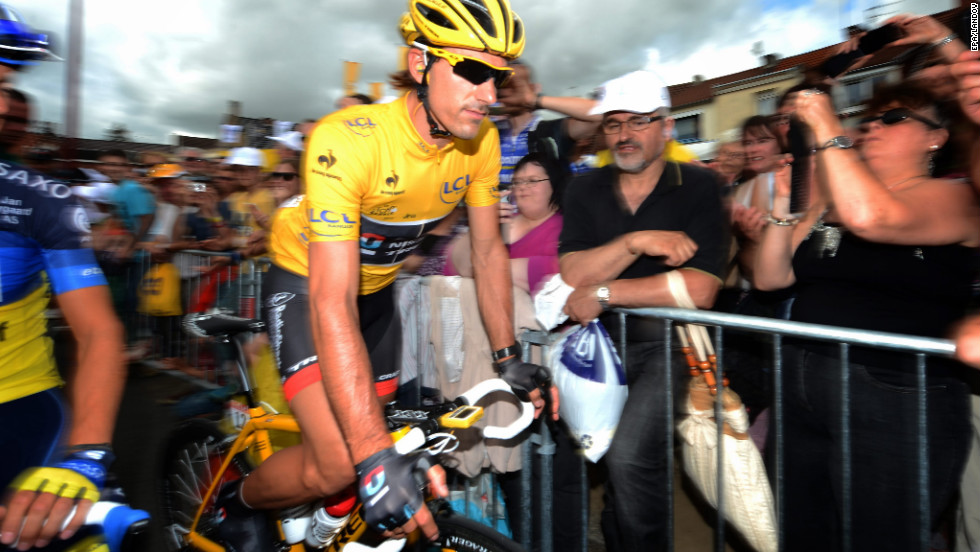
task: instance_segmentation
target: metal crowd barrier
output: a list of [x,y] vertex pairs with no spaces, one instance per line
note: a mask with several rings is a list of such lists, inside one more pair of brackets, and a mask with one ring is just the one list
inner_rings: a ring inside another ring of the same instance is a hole
[[[747,316],[673,308],[648,308],[644,309],[617,309],[624,322],[626,313],[665,320],[666,363],[670,367],[672,360],[672,324],[676,322],[701,324],[715,328],[714,337],[720,381],[724,375],[724,339],[726,331],[733,330],[770,335],[773,341],[773,390],[771,431],[775,432],[774,496],[776,509],[779,549],[784,550],[785,537],[783,525],[778,521],[784,517],[785,499],[783,489],[783,390],[781,385],[783,368],[782,341],[784,337],[802,338],[839,344],[841,366],[847,365],[850,347],[855,345],[907,353],[916,359],[918,470],[919,525],[918,530],[921,550],[929,549],[931,534],[929,505],[926,391],[926,356],[951,357],[955,351],[955,345],[949,340],[928,338]],[[850,551],[851,471],[849,418],[850,414],[848,370],[841,370],[841,382],[843,390],[841,431],[845,444],[842,470],[844,551]],[[725,498],[722,485],[723,471],[718,469],[719,506],[714,536],[716,550],[724,552],[726,523],[722,514]],[[672,474],[674,469],[673,437],[677,421],[670,418],[668,432],[667,471]],[[670,550],[673,550],[673,478],[668,478],[671,517],[669,521]],[[620,340],[621,350],[625,350],[625,329],[611,338]],[[674,412],[672,393],[666,393],[666,403],[670,412]],[[717,447],[718,465],[722,466],[724,447]],[[721,414],[721,394],[717,394],[716,413]],[[669,369],[666,389],[671,389],[673,385]],[[718,425],[718,440],[722,440],[722,426]]]
[[[702,324],[715,328],[714,337],[720,379],[724,376],[725,336],[728,331],[750,332],[771,336],[773,344],[772,358],[773,394],[771,431],[775,431],[775,495],[777,520],[782,519],[785,500],[782,485],[783,463],[782,374],[783,368],[782,341],[784,337],[803,338],[839,344],[842,364],[848,363],[849,348],[854,345],[903,352],[914,355],[917,363],[917,433],[919,445],[918,493],[921,506],[919,534],[922,548],[927,550],[930,540],[928,470],[926,427],[926,356],[950,357],[955,351],[952,341],[784,321],[775,319],[672,308],[643,309],[616,309],[624,318],[626,314],[665,319],[664,340],[669,346],[673,342],[672,327],[673,322]],[[219,278],[215,306],[229,308],[239,316],[261,317],[259,296],[264,273],[268,263],[265,259],[249,260],[212,271],[216,258],[229,256],[224,253],[187,251],[203,270],[183,280],[183,312],[200,307],[206,287],[215,285],[210,279]],[[530,468],[521,471],[523,531],[513,537],[526,548],[548,552],[554,550],[551,529],[553,525],[551,486],[555,445],[547,424],[540,423],[522,449],[523,466],[537,465],[540,471],[536,513],[531,490],[535,479]],[[185,336],[177,327],[177,350],[187,364],[200,370],[192,379],[204,386],[215,387],[224,384],[221,369],[204,361],[202,344]],[[843,370],[842,432],[845,440],[843,474],[845,551],[849,549],[850,476],[849,431],[848,372]],[[581,516],[577,521],[581,530],[581,551],[588,550],[589,486],[584,474],[581,478]],[[726,522],[721,512],[726,499],[722,492],[723,471],[718,470],[719,506],[714,532],[715,550],[724,551],[726,538]],[[539,331],[526,331],[521,334],[526,359],[532,349],[550,346],[557,335]],[[673,437],[677,421],[671,417],[668,429],[667,471],[672,474],[674,470]],[[126,320],[130,332],[144,330],[149,327],[150,317],[136,312],[135,319]],[[673,477],[668,479],[668,494],[670,498],[669,549],[673,550]],[[619,335],[612,335],[625,351],[625,330]],[[672,393],[666,393],[666,405],[670,412],[674,412]],[[667,346],[665,355],[668,365],[672,364],[673,347]],[[778,524],[780,550],[785,540],[783,525]],[[719,465],[722,465],[723,447],[718,447]],[[666,389],[673,389],[669,370]],[[139,269],[144,272],[151,266],[148,261]],[[163,351],[158,346],[157,355],[174,351]],[[537,542],[532,543],[532,534],[538,534]],[[573,520],[560,520],[571,525]],[[466,499],[470,499],[468,484]],[[721,409],[720,394],[717,408]]]
[[[258,258],[232,261],[232,253],[191,250],[177,252],[171,261],[180,273],[180,307],[178,313],[164,316],[154,316],[139,307],[139,295],[146,292],[145,278],[148,271],[159,263],[152,262],[149,256],[143,256],[130,266],[120,285],[126,285],[128,297],[120,314],[127,329],[130,347],[142,349],[148,365],[166,369],[173,374],[208,388],[220,387],[225,384],[225,377],[219,357],[203,340],[191,338],[181,330],[180,319],[182,314],[219,307],[242,317],[261,317],[261,305],[258,299],[264,275],[270,262],[265,258]],[[160,359],[178,359],[179,370],[162,363]]]

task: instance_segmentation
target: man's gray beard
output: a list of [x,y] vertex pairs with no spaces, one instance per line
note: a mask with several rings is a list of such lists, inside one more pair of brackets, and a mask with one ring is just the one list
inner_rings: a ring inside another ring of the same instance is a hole
[[647,167],[652,164],[639,156],[633,161],[625,161],[618,153],[614,151],[613,156],[616,164],[619,169],[624,172],[634,174],[642,172]]

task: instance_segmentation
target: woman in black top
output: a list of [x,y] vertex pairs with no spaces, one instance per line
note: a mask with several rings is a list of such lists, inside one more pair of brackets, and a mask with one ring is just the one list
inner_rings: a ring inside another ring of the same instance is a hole
[[[972,187],[961,181],[932,178],[930,158],[946,144],[949,136],[929,94],[923,89],[908,83],[879,88],[869,105],[868,116],[862,123],[860,150],[852,149],[827,95],[812,90],[801,93],[797,101],[797,114],[814,131],[818,177],[823,199],[798,220],[789,217],[789,168],[778,172],[774,208],[756,260],[756,286],[771,290],[797,285],[791,320],[927,336],[944,336],[952,323],[963,315],[970,293],[976,249],[980,243],[980,207]],[[849,358],[851,476],[851,543],[854,550],[919,550],[917,407],[914,357],[854,347]],[[784,444],[787,550],[841,550],[843,505],[840,354],[837,345],[790,341],[786,347]],[[927,366],[927,441],[930,520],[934,524],[955,495],[969,446],[969,408],[967,387],[958,376],[959,365],[930,359]]]

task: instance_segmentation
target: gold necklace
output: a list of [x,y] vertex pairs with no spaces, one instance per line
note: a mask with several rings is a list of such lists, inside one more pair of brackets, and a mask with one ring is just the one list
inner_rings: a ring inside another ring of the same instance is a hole
[[919,178],[928,178],[928,175],[922,174],[924,175],[916,175],[902,180],[893,184],[885,186],[888,191],[889,190],[906,182]]

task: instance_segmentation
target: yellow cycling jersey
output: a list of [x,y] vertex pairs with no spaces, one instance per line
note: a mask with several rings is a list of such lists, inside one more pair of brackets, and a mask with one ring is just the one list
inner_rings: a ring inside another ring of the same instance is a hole
[[377,291],[392,283],[402,262],[419,243],[423,235],[431,230],[463,200],[470,206],[492,206],[499,201],[498,178],[500,167],[500,148],[496,127],[488,120],[484,120],[477,137],[471,140],[455,139],[440,150],[427,143],[412,124],[405,96],[394,102],[350,107],[321,119],[308,141],[304,166],[306,194],[287,201],[277,212],[270,235],[270,251],[275,265],[303,276],[308,276],[308,246],[309,242],[359,241],[361,262],[359,291],[362,295]]
[[3,368],[0,372],[0,404],[62,385],[62,382],[54,362],[52,340],[46,336],[47,322],[44,313],[50,299],[49,286],[46,283],[22,299],[11,304],[0,306],[0,364]]

